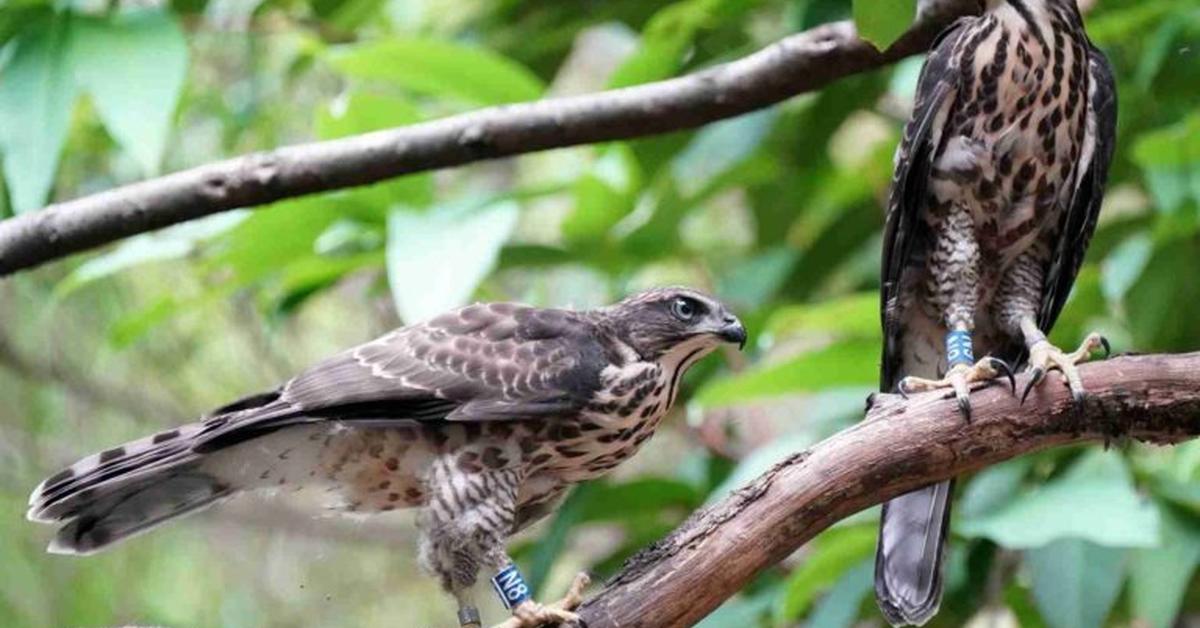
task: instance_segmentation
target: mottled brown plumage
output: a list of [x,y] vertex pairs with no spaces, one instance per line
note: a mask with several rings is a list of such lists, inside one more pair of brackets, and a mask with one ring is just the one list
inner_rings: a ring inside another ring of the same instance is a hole
[[[606,308],[582,312],[534,308],[506,303],[473,305],[391,333],[319,363],[272,392],[251,396],[219,409],[201,422],[177,428],[91,456],[46,480],[31,496],[30,519],[63,525],[51,545],[51,551],[86,554],[231,495],[246,491],[313,492],[329,499],[324,508],[365,514],[419,507],[421,561],[460,602],[465,623],[474,615],[468,592],[481,569],[499,569],[509,562],[504,545],[509,535],[550,512],[572,484],[601,475],[634,454],[651,435],[675,399],[683,372],[722,342],[744,342],[745,329],[718,301],[692,290],[673,288],[646,292]],[[565,609],[526,603],[515,610],[518,625],[571,616]]]
[[[970,385],[993,378],[1026,359],[1037,383],[1046,370],[1058,367],[1077,396],[1083,389],[1074,365],[1103,341],[1095,334],[1074,354],[1065,354],[1044,339],[1064,305],[1095,226],[1114,143],[1116,110],[1113,78],[1103,55],[1088,40],[1074,0],[987,0],[983,15],[961,19],[938,39],[923,68],[914,110],[897,155],[884,241],[881,306],[885,341],[880,389],[907,392],[951,387],[968,419]],[[949,522],[951,483],[941,483],[898,498],[884,505],[876,567],[876,590],[881,609],[892,625],[922,624],[935,614],[941,597],[941,561]],[[974,363],[974,353],[989,356]]]

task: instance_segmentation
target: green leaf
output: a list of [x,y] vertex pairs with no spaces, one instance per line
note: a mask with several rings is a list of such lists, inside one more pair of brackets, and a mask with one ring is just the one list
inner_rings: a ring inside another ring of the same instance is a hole
[[657,513],[672,507],[689,510],[701,504],[701,497],[692,485],[677,480],[650,477],[619,483],[604,482],[590,484],[596,488],[591,491],[580,512],[579,518],[581,522],[588,522],[618,520],[642,513]]
[[837,343],[823,349],[803,354],[779,363],[755,368],[734,376],[713,381],[697,392],[694,399],[699,405],[707,407],[720,407],[762,398],[843,386],[866,386],[878,381],[879,343],[869,340],[851,340]]
[[970,519],[980,517],[997,511],[1010,502],[1019,491],[1022,481],[1032,465],[1032,458],[1022,457],[984,469],[973,477],[959,499],[955,509],[962,518]]
[[380,250],[350,254],[341,254],[334,256],[315,255],[300,258],[285,265],[281,270],[278,284],[270,294],[275,304],[274,314],[286,314],[292,311],[322,289],[329,287],[351,272],[370,267],[383,267],[384,252]]
[[776,623],[790,625],[806,613],[821,592],[838,582],[846,574],[855,568],[857,562],[872,555],[875,549],[877,534],[877,526],[872,524],[832,528],[817,537],[811,544],[811,549],[806,559],[789,577],[781,593],[780,601],[775,614]]
[[718,22],[723,18],[734,18],[738,11],[737,3],[726,0],[681,0],[666,5],[648,19],[641,35],[638,48],[622,62],[610,79],[609,88],[618,88],[663,79],[673,75],[679,70],[695,38],[702,28]]
[[347,31],[352,31],[378,15],[381,8],[386,4],[386,0],[311,0],[314,12],[333,27]]
[[1162,516],[1162,542],[1160,547],[1134,551],[1130,567],[1130,594],[1131,610],[1134,618],[1146,624],[1136,623],[1154,628],[1168,628],[1174,625],[1188,587],[1200,559],[1200,522],[1193,516],[1175,510],[1164,504],[1160,506]]
[[796,252],[789,247],[779,246],[760,250],[757,254],[747,256],[728,264],[724,264],[717,282],[717,293],[735,310],[756,310],[765,306],[777,292],[790,271],[796,257]]
[[1111,453],[1093,451],[1076,463],[1061,477],[1035,490],[1015,498],[1001,508],[976,516],[963,516],[956,524],[956,528],[962,535],[987,537],[1008,548],[1036,548],[1061,539],[1084,539],[1102,545],[1114,547],[1153,547],[1159,543],[1159,521],[1157,509],[1137,493],[1129,476],[1129,472],[1121,458]]
[[667,6],[651,18],[641,36],[637,49],[624,60],[609,79],[609,88],[619,88],[664,79],[674,75],[679,70],[686,52],[690,47],[704,17],[693,10],[697,2],[678,2]]
[[109,326],[107,337],[108,344],[118,350],[128,348],[143,337],[156,326],[174,316],[186,306],[193,306],[198,305],[191,301],[182,301],[171,295],[165,295],[154,301],[149,305],[125,315],[115,321]]
[[157,10],[125,12],[110,19],[77,18],[72,25],[71,62],[77,84],[90,95],[100,118],[113,137],[135,158],[147,176],[159,172],[174,113],[187,71],[188,52],[182,29],[168,12]]
[[194,252],[201,243],[214,238],[234,228],[250,215],[245,211],[234,211],[215,215],[202,219],[177,225],[155,233],[141,235],[124,241],[109,252],[94,256],[77,267],[55,287],[55,297],[61,298],[90,283],[113,275],[135,266],[150,262],[182,258]]
[[314,125],[317,136],[321,139],[332,139],[410,124],[420,121],[422,116],[418,109],[408,99],[361,90],[354,90],[335,99],[329,106],[320,108],[317,113]]
[[648,39],[644,37],[637,49],[614,71],[609,81],[609,88],[620,88],[665,79],[675,74],[679,68],[684,53],[691,43],[690,33],[678,33],[666,38],[656,39]]
[[1016,615],[1018,628],[1047,628],[1047,624],[1038,610],[1033,599],[1033,592],[1016,582],[1011,582],[1004,588],[1003,597],[1004,604]]
[[1182,507],[1195,516],[1200,517],[1200,487],[1191,482],[1167,477],[1162,474],[1156,474],[1154,485],[1154,491],[1156,496],[1176,506]]
[[332,224],[316,238],[312,245],[315,253],[324,256],[342,256],[381,249],[384,237],[380,230],[373,225],[360,222],[355,220],[339,219]]
[[1159,209],[1165,212],[1173,212],[1179,209],[1189,197],[1196,202],[1200,202],[1200,114],[1194,114],[1175,124],[1143,135],[1138,140],[1133,150],[1133,158],[1146,173],[1146,181]]
[[[0,49],[14,37],[50,19],[53,15],[53,9],[49,0],[8,0],[4,3],[0,3]],[[3,61],[0,57],[0,66]]]
[[1115,247],[1104,260],[1101,266],[1101,287],[1105,298],[1111,303],[1120,303],[1129,291],[1136,283],[1150,259],[1153,249],[1153,240],[1147,233],[1132,234]]
[[770,610],[774,597],[774,593],[770,588],[748,596],[744,594],[736,596],[728,600],[698,623],[694,628],[726,628],[730,626],[758,626],[762,624],[761,619]]
[[545,245],[527,244],[511,244],[504,247],[499,257],[498,267],[502,269],[520,267],[550,267],[569,264],[574,262],[575,258],[570,252],[560,248]]
[[1200,163],[1200,113],[1194,114],[1175,124],[1143,134],[1138,139],[1132,150],[1132,157],[1139,166],[1148,169],[1163,166],[1188,166]]
[[916,0],[853,0],[853,17],[859,37],[870,43],[879,50],[885,50],[902,35],[906,32],[916,17]]
[[746,159],[760,147],[778,117],[776,109],[765,109],[708,125],[702,128],[672,163],[671,168],[677,187],[684,197],[693,197],[699,194],[715,179]]
[[385,40],[336,48],[329,53],[328,60],[335,69],[350,77],[384,81],[405,89],[428,95],[461,100],[471,104],[488,105],[534,100],[542,95],[544,87],[536,75],[516,62],[488,50],[434,39],[392,38]]
[[873,589],[874,559],[868,558],[847,570],[829,592],[817,605],[808,624],[808,628],[849,628],[857,617],[863,598]]
[[777,308],[767,322],[764,329],[766,334],[773,337],[790,336],[805,333],[831,333],[841,336],[877,340],[882,336],[879,315],[879,295],[874,292],[863,292],[814,303]]
[[1193,268],[1196,260],[1200,258],[1200,244],[1191,239],[1179,239],[1160,244],[1154,252],[1142,273],[1126,295],[1125,305],[1133,335],[1140,350],[1184,350],[1195,347],[1200,338],[1200,328],[1193,322],[1200,319],[1200,282],[1180,280],[1180,269]]
[[0,152],[3,156],[3,168],[15,214],[37,209],[44,204],[52,187],[77,90],[72,78],[69,50],[70,18],[60,15],[45,23],[32,25],[9,45],[16,47],[0,75]]
[[387,261],[389,283],[397,310],[404,321],[411,323],[427,319],[449,309],[465,304],[482,280],[494,266],[501,248],[516,225],[518,210],[517,203],[505,201],[479,209],[452,207],[442,207],[424,213],[396,210],[390,212],[388,224]]
[[282,202],[254,212],[225,236],[222,250],[213,259],[214,265],[227,267],[233,271],[237,282],[244,284],[279,275],[288,263],[314,254],[314,241],[342,216],[341,208],[331,195],[321,195]]
[[641,177],[636,160],[630,149],[622,144],[614,144],[606,148],[591,171],[577,178],[574,185],[574,195],[575,207],[562,223],[563,236],[573,247],[592,246],[607,239],[610,230],[623,218],[633,210],[636,191],[640,189]]
[[[1043,547],[1023,553],[1032,579],[1035,603],[1048,625],[1054,628],[1099,628],[1108,616],[1125,576],[1127,550],[1111,548],[1077,539],[1062,539]],[[1087,519],[1092,523],[1100,523],[1093,519]]]

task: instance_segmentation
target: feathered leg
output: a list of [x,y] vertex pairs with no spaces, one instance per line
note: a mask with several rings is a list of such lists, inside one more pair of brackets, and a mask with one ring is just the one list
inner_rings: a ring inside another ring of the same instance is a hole
[[948,370],[943,378],[931,379],[909,376],[899,381],[896,386],[901,394],[949,388],[953,391],[963,415],[969,420],[971,415],[969,396],[973,384],[990,381],[1002,375],[1006,376],[1015,390],[1015,384],[1010,367],[1003,361],[989,356],[975,362],[972,337],[975,327],[981,260],[980,246],[976,240],[974,220],[970,211],[964,207],[951,205],[937,230],[928,265],[930,269],[924,288],[945,329],[945,357]]
[[[545,605],[536,602],[518,570],[505,551],[505,545],[516,524],[515,506],[523,477],[519,465],[483,468],[474,463],[459,464],[461,452],[452,452],[435,458],[426,479],[430,501],[420,517],[422,564],[440,578],[443,588],[455,596],[459,606],[458,617],[462,628],[477,628],[480,624],[479,613],[471,600],[469,590],[475,585],[481,568],[493,569],[498,572],[491,582],[513,617],[499,625],[509,628],[534,628],[541,625],[577,621],[578,617],[570,611],[581,603],[580,593],[587,584],[586,576],[578,577],[569,594],[561,601]],[[515,462],[520,460],[520,451],[505,443],[490,443],[502,452],[494,458]]]
[[1029,352],[1028,370],[1032,375],[1022,394],[1022,402],[1026,399],[1032,390],[1044,380],[1046,373],[1052,370],[1059,370],[1077,402],[1081,402],[1085,392],[1078,370],[1077,365],[1090,359],[1092,353],[1103,347],[1107,356],[1111,351],[1108,341],[1098,333],[1090,333],[1078,349],[1070,353],[1065,352],[1050,343],[1037,321],[1043,298],[1043,269],[1039,259],[1044,259],[1045,253],[1034,250],[1020,256],[1002,280],[997,299],[999,319],[1012,337],[1023,339]]

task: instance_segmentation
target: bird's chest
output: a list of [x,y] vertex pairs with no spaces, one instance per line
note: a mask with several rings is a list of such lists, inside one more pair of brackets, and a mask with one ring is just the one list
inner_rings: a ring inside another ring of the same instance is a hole
[[964,222],[951,219],[956,212],[969,217],[970,234],[985,256],[996,256],[1009,263],[1043,236],[1052,235],[1069,200],[1084,133],[1087,53],[1081,37],[1064,23],[1048,18],[1035,29],[1022,17],[1001,12],[980,23],[960,54],[957,92],[948,110],[931,172],[929,209],[925,218],[936,230]]
[[634,455],[644,442],[650,438],[670,406],[670,373],[659,365],[639,363],[633,366],[609,369],[602,376],[604,385],[576,420],[551,427],[547,432],[550,441],[543,446],[543,451],[533,456],[534,472],[553,475],[565,482],[580,482],[598,477]]

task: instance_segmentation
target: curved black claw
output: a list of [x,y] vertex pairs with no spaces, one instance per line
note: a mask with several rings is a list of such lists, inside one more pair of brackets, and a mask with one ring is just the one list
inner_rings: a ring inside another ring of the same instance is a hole
[[877,397],[878,393],[872,392],[867,397],[865,403],[865,411],[869,413],[875,404]]
[[1100,338],[1101,345],[1104,348],[1105,354],[1104,358],[1106,359],[1110,357],[1112,353],[1111,345],[1106,337],[1102,336]]
[[1087,396],[1085,392],[1077,390],[1072,390],[1072,396],[1074,404],[1077,409],[1082,409],[1086,404],[1086,400]]
[[994,368],[1006,377],[1009,381],[1012,394],[1016,395],[1016,388],[1015,377],[1012,369],[1008,363],[998,358],[993,357],[989,357],[989,362],[993,368]]
[[1037,386],[1041,382],[1047,372],[1040,367],[1035,367],[1032,372],[1032,376],[1024,390],[1021,399],[1021,404],[1023,405],[1033,388]]
[[969,423],[972,417],[972,408],[968,397],[962,396],[957,396],[956,398],[960,412],[963,414],[965,421]]

